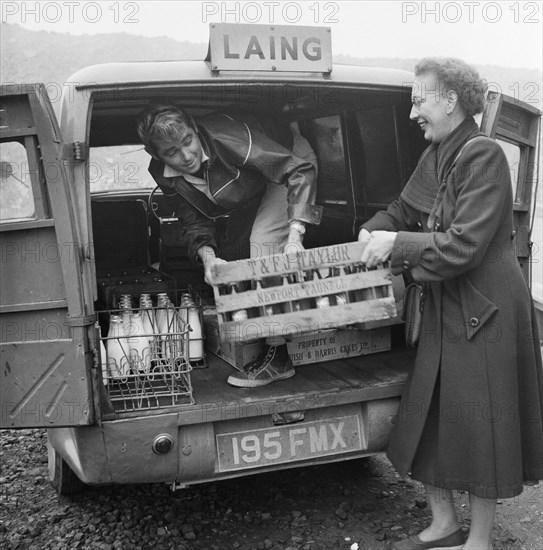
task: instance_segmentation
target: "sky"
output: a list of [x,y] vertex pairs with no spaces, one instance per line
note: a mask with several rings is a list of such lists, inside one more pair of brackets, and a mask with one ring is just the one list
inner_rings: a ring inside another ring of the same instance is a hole
[[147,36],[164,36],[202,44],[202,59],[206,54],[210,22],[240,23],[317,25],[331,28],[333,53],[361,57],[383,57],[416,58],[427,56],[456,56],[472,63],[541,69],[543,52],[543,1],[504,1],[496,2],[480,0],[466,1],[344,1],[227,1],[223,2],[163,1],[125,1],[103,2],[81,1],[10,1],[0,0],[2,22],[18,24],[28,29],[87,34],[123,32]]

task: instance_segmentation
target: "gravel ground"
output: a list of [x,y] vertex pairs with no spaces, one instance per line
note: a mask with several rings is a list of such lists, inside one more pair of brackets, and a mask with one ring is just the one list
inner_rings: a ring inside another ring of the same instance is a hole
[[[91,488],[76,498],[57,497],[48,480],[45,432],[40,429],[1,432],[0,477],[0,548],[5,549],[91,549],[262,550],[387,550],[392,541],[420,531],[430,517],[418,483],[398,478],[383,456],[339,464],[297,469],[201,485],[171,493],[164,484]],[[543,550],[542,484],[526,488],[521,497],[500,502],[494,540],[496,550]],[[468,511],[466,495],[459,494],[457,503],[463,527],[468,528]]]

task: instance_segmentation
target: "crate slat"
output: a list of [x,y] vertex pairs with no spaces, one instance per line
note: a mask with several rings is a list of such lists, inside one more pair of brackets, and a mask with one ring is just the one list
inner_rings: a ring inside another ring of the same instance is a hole
[[294,254],[279,254],[252,259],[234,261],[222,264],[217,264],[212,267],[212,281],[213,285],[229,284],[236,281],[261,280],[270,277],[289,274],[318,268],[337,267],[359,263],[364,247],[362,243],[354,242],[298,251]]
[[394,317],[396,310],[393,296],[355,303],[333,306],[325,308],[299,311],[252,318],[240,322],[228,321],[220,324],[220,334],[222,339],[229,342],[248,342],[263,338],[284,337],[344,326],[357,323],[361,321],[374,321]]
[[225,295],[219,295],[216,299],[217,311],[221,313],[233,311],[246,308],[261,307],[280,303],[289,302],[352,291],[369,289],[381,286],[385,287],[391,284],[391,276],[389,271],[380,268],[380,270],[355,273],[317,280],[286,284],[242,292],[235,292]]

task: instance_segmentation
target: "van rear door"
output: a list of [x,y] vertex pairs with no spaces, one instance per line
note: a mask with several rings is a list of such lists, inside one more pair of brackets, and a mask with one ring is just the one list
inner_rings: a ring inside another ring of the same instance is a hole
[[513,207],[514,223],[514,236],[517,255],[526,280],[530,281],[530,258],[532,250],[531,233],[531,217],[535,201],[534,192],[537,186],[538,171],[536,158],[541,114],[539,110],[520,100],[497,92],[489,92],[487,106],[483,115],[481,126],[481,130],[497,141],[505,152],[511,173],[514,203]]
[[63,146],[56,118],[44,86],[40,84],[2,86],[0,96],[0,158],[2,198],[0,217],[1,272],[0,285],[0,323],[1,335],[0,358],[0,428],[73,426],[93,423],[92,391],[90,374],[93,364],[93,346],[94,317],[86,313],[83,300],[82,251],[77,238],[74,209],[63,160]]

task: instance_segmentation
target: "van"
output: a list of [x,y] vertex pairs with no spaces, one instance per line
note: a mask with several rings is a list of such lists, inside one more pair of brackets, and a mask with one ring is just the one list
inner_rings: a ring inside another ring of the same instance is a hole
[[[252,390],[233,389],[225,381],[232,368],[222,357],[210,352],[185,370],[185,392],[172,382],[160,396],[143,385],[124,397],[122,384],[108,385],[102,366],[107,331],[101,319],[118,306],[120,294],[188,292],[197,297],[195,307],[212,306],[213,297],[198,268],[189,261],[183,242],[182,220],[178,220],[147,170],[149,159],[136,134],[135,116],[151,101],[171,102],[186,108],[195,119],[215,111],[254,118],[279,136],[288,128],[298,131],[311,143],[319,164],[317,203],[324,208],[321,225],[308,227],[304,243],[307,249],[355,241],[358,226],[397,197],[426,145],[419,128],[409,122],[412,73],[398,70],[332,64],[329,28],[211,25],[210,51],[207,60],[101,64],[76,72],[65,85],[58,124],[43,84],[2,87],[0,135],[3,197],[0,224],[1,248],[1,428],[47,427],[50,478],[59,495],[74,493],[86,485],[166,483],[176,487],[286,468],[353,459],[385,451],[403,387],[414,359],[414,351],[406,347],[399,315],[388,327],[391,344],[379,352],[297,366],[296,377]],[[480,123],[482,130],[501,144],[512,166],[516,251],[525,276],[529,279],[531,203],[540,112],[526,103],[493,91]],[[216,219],[218,232],[224,220]]]

